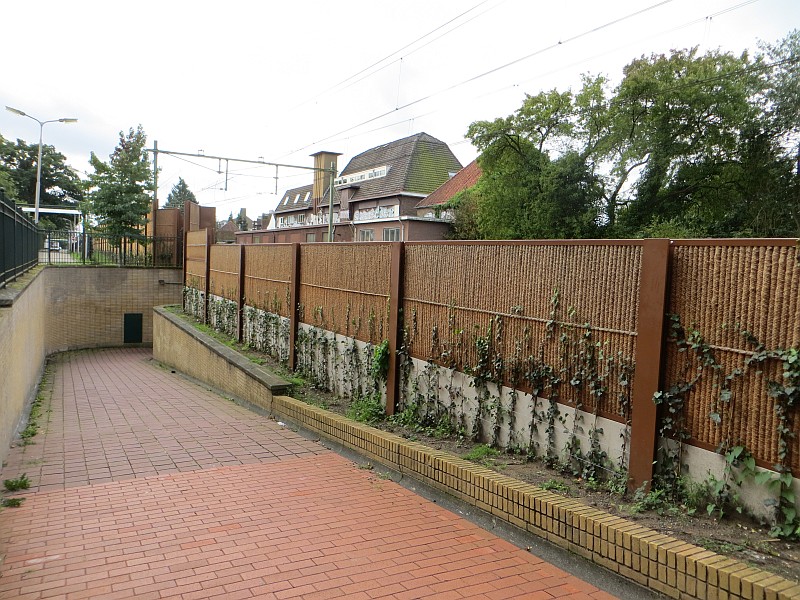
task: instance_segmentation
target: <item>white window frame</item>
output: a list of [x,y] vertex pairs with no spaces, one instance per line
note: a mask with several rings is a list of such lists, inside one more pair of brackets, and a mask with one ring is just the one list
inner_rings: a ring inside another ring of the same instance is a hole
[[395,227],[393,228],[383,228],[383,241],[400,241],[400,227]]

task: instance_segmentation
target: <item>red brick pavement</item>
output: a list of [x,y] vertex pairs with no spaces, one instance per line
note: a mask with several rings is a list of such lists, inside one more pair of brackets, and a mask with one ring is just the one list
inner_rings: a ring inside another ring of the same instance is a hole
[[3,478],[11,478],[25,472],[31,481],[31,491],[45,491],[152,475],[173,473],[221,466],[249,464],[324,452],[324,448],[295,434],[156,365],[149,349],[105,349],[60,355],[56,362],[51,405],[40,420],[42,431],[34,440],[35,444],[13,448],[3,469]]
[[[0,517],[0,598],[38,599],[49,598],[179,598],[372,599],[377,598],[606,599],[610,596],[440,507],[271,422],[156,367],[146,351],[103,351],[71,355],[57,373],[51,420],[35,446],[13,450],[17,466],[31,466],[29,449],[41,446],[40,491],[28,494],[21,508],[4,510]],[[83,479],[49,469],[57,464],[80,471]],[[91,474],[107,468],[106,480],[98,483]],[[55,459],[60,447],[64,454],[60,463]],[[44,480],[60,474],[60,481]]]

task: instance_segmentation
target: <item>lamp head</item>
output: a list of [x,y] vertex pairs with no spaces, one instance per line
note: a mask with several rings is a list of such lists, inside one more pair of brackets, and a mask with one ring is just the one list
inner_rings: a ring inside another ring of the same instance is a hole
[[26,116],[28,115],[24,112],[18,109],[7,106],[6,105],[6,110],[15,114],[22,116]]
[[64,123],[74,123],[78,122],[78,119],[76,118],[61,118],[57,121]]

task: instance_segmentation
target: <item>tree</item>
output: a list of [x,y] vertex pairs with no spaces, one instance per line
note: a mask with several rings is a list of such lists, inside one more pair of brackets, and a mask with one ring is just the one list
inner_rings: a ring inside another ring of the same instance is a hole
[[452,228],[449,234],[450,239],[472,240],[482,238],[478,223],[478,213],[480,201],[477,186],[473,186],[458,193],[445,204],[443,209],[451,211],[454,217],[452,224]]
[[[0,186],[5,189],[7,197],[15,199],[18,203],[33,205],[35,200],[38,152],[38,144],[30,144],[18,139],[14,144],[0,136]],[[40,207],[53,207],[77,208],[84,196],[83,183],[73,169],[66,164],[66,157],[55,150],[54,146],[42,145],[42,163]],[[69,219],[51,215],[43,214],[40,220],[40,226],[49,229],[65,227],[69,224]]]
[[[507,118],[473,123],[466,134],[481,151],[479,161],[483,174],[476,185],[477,205],[474,210],[480,237],[494,239],[595,237],[598,233],[598,211],[601,185],[584,156],[570,149],[569,144],[575,134],[575,109],[571,93],[553,91],[535,96],[528,96],[519,110]],[[564,150],[561,156],[551,161],[550,153],[558,149]],[[456,206],[456,221],[463,220]]]
[[800,233],[800,81],[796,75],[800,54],[800,33],[794,32],[778,44],[765,46],[766,54],[755,58],[717,51],[700,54],[696,48],[637,58],[626,65],[621,82],[612,90],[606,78],[584,75],[578,92],[552,90],[525,98],[521,107],[508,117],[473,123],[466,134],[482,154],[479,159],[483,172],[471,210],[482,237],[584,237],[589,236],[640,237],[666,231],[702,236],[794,236]]
[[171,191],[168,196],[165,208],[177,208],[182,209],[187,200],[194,202],[196,202],[196,198],[194,194],[183,179],[180,176],[178,182],[173,186]]
[[[763,84],[747,55],[736,56],[716,51],[699,56],[694,49],[674,51],[669,55],[654,55],[633,60],[625,69],[625,75],[611,103],[616,113],[612,133],[624,146],[615,170],[620,173],[633,163],[638,170],[638,177],[628,189],[628,196],[621,208],[617,234],[635,236],[654,219],[668,220],[685,213],[703,199],[696,186],[716,180],[718,185],[728,185],[724,178],[734,173],[726,167],[737,160],[742,131],[751,126],[758,118],[758,108],[753,99]],[[698,169],[704,171],[704,179],[686,179],[685,174]]]
[[145,148],[146,136],[140,124],[135,131],[132,127],[127,134],[120,132],[118,145],[110,156],[109,162],[103,162],[92,152],[90,162],[95,171],[90,177],[92,211],[97,216],[100,227],[119,241],[122,237],[141,234],[151,208],[152,172]]

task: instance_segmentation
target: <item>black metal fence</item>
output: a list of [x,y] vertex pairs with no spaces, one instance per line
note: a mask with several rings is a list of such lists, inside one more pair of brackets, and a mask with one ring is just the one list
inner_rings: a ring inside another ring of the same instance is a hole
[[0,188],[0,289],[38,264],[65,265],[111,265],[131,267],[183,267],[183,243],[179,238],[132,236],[122,237],[93,232],[86,233],[73,231],[46,231],[38,229],[33,220],[14,203],[6,198],[4,191]]
[[112,265],[134,267],[182,267],[182,245],[177,238],[155,238],[143,236],[126,236],[122,237],[93,232],[85,233],[69,231],[49,231],[43,233],[43,243],[38,259],[40,263],[47,264]]
[[38,229],[31,219],[17,207],[15,203],[6,199],[4,190],[0,188],[0,288],[35,266],[38,261],[38,250],[40,243],[40,237]]

